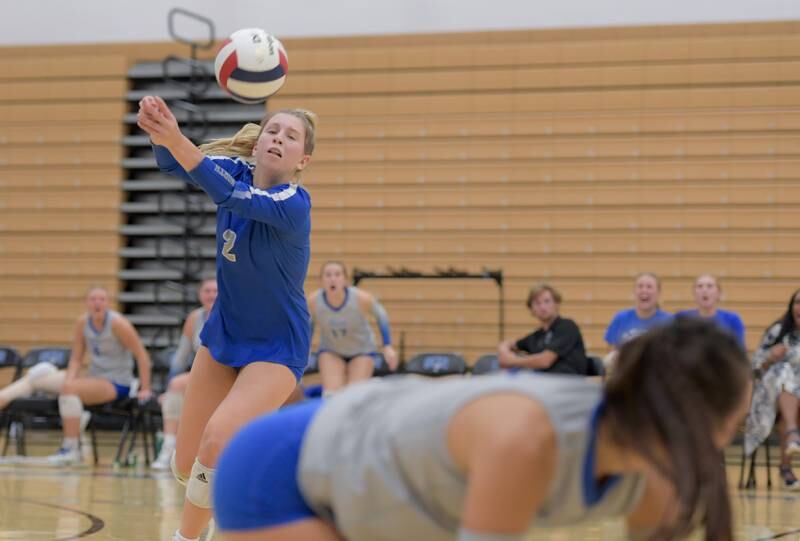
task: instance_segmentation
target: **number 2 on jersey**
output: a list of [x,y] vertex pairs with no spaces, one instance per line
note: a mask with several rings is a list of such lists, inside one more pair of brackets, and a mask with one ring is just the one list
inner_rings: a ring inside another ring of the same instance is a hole
[[221,253],[227,259],[232,262],[236,262],[236,255],[232,251],[237,237],[235,232],[230,229],[226,229],[222,235],[224,242]]

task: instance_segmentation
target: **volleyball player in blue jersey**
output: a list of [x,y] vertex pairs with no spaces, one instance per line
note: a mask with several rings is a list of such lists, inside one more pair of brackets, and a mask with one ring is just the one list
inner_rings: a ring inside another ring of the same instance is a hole
[[260,125],[248,124],[231,139],[218,140],[198,148],[182,134],[174,116],[162,98],[149,96],[141,99],[137,124],[150,136],[159,168],[202,188],[217,205],[217,258],[218,297],[201,334],[202,346],[196,354],[178,432],[173,471],[187,486],[180,528],[173,539],[181,541],[197,539],[211,517],[210,495],[218,455],[227,441],[247,421],[279,407],[294,390],[307,362],[310,343],[310,318],[303,289],[310,253],[310,196],[297,182],[314,149],[316,117],[310,112],[294,109],[268,113]]

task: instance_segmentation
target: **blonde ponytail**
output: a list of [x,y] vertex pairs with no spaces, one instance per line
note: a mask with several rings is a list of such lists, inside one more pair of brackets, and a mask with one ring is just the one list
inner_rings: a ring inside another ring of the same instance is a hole
[[199,146],[200,150],[207,155],[211,155],[250,158],[252,156],[253,150],[263,127],[253,123],[247,123],[233,137],[216,139],[208,142]]

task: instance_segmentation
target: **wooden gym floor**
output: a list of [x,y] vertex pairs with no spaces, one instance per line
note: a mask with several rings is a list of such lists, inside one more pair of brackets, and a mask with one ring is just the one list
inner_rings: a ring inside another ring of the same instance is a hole
[[[0,541],[63,541],[83,538],[89,541],[112,540],[169,540],[177,524],[183,496],[181,489],[168,473],[149,473],[141,463],[137,468],[113,469],[111,463],[118,435],[114,433],[100,433],[101,465],[95,468],[87,466],[60,469],[26,465],[0,465]],[[736,520],[737,539],[749,541],[779,539],[783,541],[800,540],[800,493],[787,492],[775,487],[768,492],[763,465],[757,469],[759,487],[755,490],[741,491],[735,488],[738,478],[739,448],[731,448],[728,453],[729,470]],[[531,538],[538,541],[609,540],[624,539],[622,525],[618,522],[609,522],[598,526],[560,530],[543,530]],[[55,451],[60,435],[55,432],[30,432],[28,438],[28,449],[30,455],[44,455]],[[773,471],[773,483],[777,483],[777,474]]]

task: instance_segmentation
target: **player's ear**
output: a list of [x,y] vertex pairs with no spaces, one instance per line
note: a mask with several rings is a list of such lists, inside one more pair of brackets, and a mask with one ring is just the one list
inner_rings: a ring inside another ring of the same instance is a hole
[[296,171],[299,172],[303,170],[308,164],[312,156],[308,155],[304,155],[302,159],[298,163],[296,167]]

